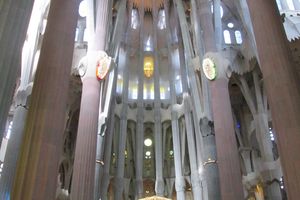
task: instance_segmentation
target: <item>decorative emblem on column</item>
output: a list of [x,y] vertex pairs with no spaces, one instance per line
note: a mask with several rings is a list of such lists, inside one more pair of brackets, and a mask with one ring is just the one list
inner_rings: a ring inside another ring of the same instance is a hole
[[214,80],[215,79],[217,74],[216,69],[216,68],[215,64],[211,58],[205,58],[202,63],[203,71],[207,79],[212,80]]
[[111,61],[111,57],[109,57],[106,53],[104,56],[97,60],[96,72],[96,76],[99,81],[104,79],[106,76],[110,67]]

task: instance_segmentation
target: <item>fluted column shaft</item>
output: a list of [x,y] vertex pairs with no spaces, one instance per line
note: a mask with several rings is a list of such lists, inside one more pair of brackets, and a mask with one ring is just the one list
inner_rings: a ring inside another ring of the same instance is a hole
[[82,89],[81,108],[80,112],[78,130],[76,142],[75,159],[74,163],[72,183],[71,194],[71,199],[93,199],[93,195],[95,170],[96,149],[97,137],[97,121],[98,117],[99,93],[99,83],[97,79],[93,77],[88,77],[83,80],[82,85]]
[[11,104],[18,75],[21,69],[21,58],[22,48],[26,37],[27,29],[29,22],[33,5],[34,0],[22,0],[17,3],[13,0],[0,2],[0,47],[1,45],[0,54],[0,120],[0,144],[1,144],[3,135],[5,128],[7,117]]
[[219,78],[211,83],[214,124],[217,152],[217,161],[219,169],[221,192],[221,196],[222,200],[242,199],[244,198],[243,191],[242,180],[240,168],[238,151],[237,146],[232,115],[230,99],[228,88],[228,79],[224,78]]
[[12,198],[16,200],[20,199],[24,200],[43,199],[54,199],[57,185],[57,179],[59,159],[62,152],[63,140],[63,135],[65,124],[65,120],[67,105],[67,100],[68,92],[74,44],[75,30],[77,21],[78,1],[74,0],[67,0],[63,2],[56,0],[52,0],[49,12],[47,27],[45,33],[31,98],[31,105],[29,109],[24,138],[21,149],[13,191]]
[[[298,171],[300,164],[300,154],[294,153],[300,151],[300,137],[299,133],[300,127],[299,120],[300,122],[300,101],[299,80],[293,63],[291,58],[291,54],[286,37],[275,2],[271,0],[247,0],[252,21],[260,64],[263,75],[272,116],[272,120],[278,140],[279,153],[285,180],[285,184],[287,188],[288,199],[295,200],[299,198],[300,194],[300,175]],[[263,17],[262,16],[262,11],[264,12]]]

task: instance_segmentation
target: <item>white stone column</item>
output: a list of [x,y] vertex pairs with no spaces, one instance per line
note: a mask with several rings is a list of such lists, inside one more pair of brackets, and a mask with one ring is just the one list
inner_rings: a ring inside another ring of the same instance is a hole
[[174,82],[175,77],[173,68],[172,63],[172,56],[171,52],[172,48],[171,45],[172,41],[171,38],[171,34],[169,20],[169,15],[168,4],[166,0],[165,0],[165,4],[166,26],[166,32],[167,32],[166,36],[168,47],[168,57],[170,76],[170,92],[172,109],[171,114],[171,123],[172,129],[173,147],[174,154],[175,176],[175,187],[177,195],[177,199],[180,200],[184,200],[185,198],[185,182],[184,177],[182,172],[181,157],[181,148],[179,131],[178,114],[176,110],[174,109],[174,105],[176,105],[176,101],[175,80]]
[[129,56],[129,52],[127,52],[126,63],[125,69],[124,72],[123,84],[122,105],[122,109],[120,119],[120,127],[119,140],[118,144],[119,146],[117,154],[116,153],[117,159],[117,167],[115,175],[114,186],[114,199],[122,199],[122,195],[124,188],[124,180],[125,158],[125,152],[127,136],[127,123],[128,101],[128,95],[129,75],[129,71],[127,68],[130,63],[130,61],[128,57]]
[[191,114],[190,98],[188,94],[186,93],[185,92],[183,99],[184,97],[185,114],[184,114],[186,125],[186,130],[188,146],[189,157],[191,174],[191,182],[193,194],[194,199],[202,199],[202,191],[201,184],[198,171],[197,157],[196,154],[196,147],[194,133],[194,129]]
[[32,87],[32,83],[24,90],[18,90],[16,98],[16,107],[14,112],[12,128],[10,137],[8,141],[3,168],[0,180],[0,199],[7,199],[11,192],[16,171],[17,163],[22,142],[24,129],[28,111],[29,104],[29,100],[31,93]]
[[154,103],[154,108],[155,136],[155,167],[156,171],[155,190],[157,196],[164,196],[164,190],[163,167],[163,154],[162,149],[163,145],[162,140],[163,139],[162,134],[161,114],[160,97],[160,89],[159,70],[160,62],[159,62],[157,38],[157,32],[158,14],[156,5],[155,0],[152,0],[153,24],[154,29],[153,34],[154,57],[154,98],[155,96]]
[[144,60],[144,1],[142,0],[141,2],[141,6],[139,11],[140,31],[139,39],[140,43],[139,52],[139,58],[138,65],[139,65],[137,73],[138,75],[138,89],[137,110],[137,114],[136,119],[137,123],[136,136],[136,150],[135,154],[136,180],[136,184],[135,199],[139,199],[143,197],[144,192],[143,185],[143,169],[144,153],[143,149],[144,145],[143,140],[144,142],[144,106],[143,106],[144,76],[143,66]]

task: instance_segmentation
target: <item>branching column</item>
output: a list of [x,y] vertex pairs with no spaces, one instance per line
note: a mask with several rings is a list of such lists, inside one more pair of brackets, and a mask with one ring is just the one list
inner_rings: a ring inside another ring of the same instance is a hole
[[[104,0],[97,6],[95,15],[96,22],[96,26],[88,26],[88,28],[92,34],[89,43],[89,48],[87,54],[87,65],[82,80],[82,93],[79,120],[74,163],[72,183],[71,194],[71,200],[84,199],[94,199],[95,166],[96,160],[97,133],[98,127],[99,106],[100,94],[100,83],[96,77],[96,68],[98,60],[105,56],[104,50],[106,41],[107,22],[110,8],[109,7],[109,0]],[[87,21],[92,20],[88,16]]]
[[64,127],[65,127],[68,91],[74,45],[74,39],[78,13],[77,14],[79,1],[75,0],[67,0],[63,2],[56,0],[52,0],[50,6],[48,21],[35,78],[31,99],[31,105],[29,109],[24,138],[22,144],[12,196],[12,199],[18,200],[19,199],[25,200],[40,199],[50,200],[55,199],[55,193],[57,185],[57,180],[59,159],[62,152]]
[[228,70],[229,62],[224,59],[220,54],[216,53],[207,53],[205,57],[208,57],[214,60],[216,68],[218,74],[215,81],[214,79],[211,83],[212,97],[213,112],[214,122],[214,126],[216,138],[217,154],[217,162],[219,169],[220,176],[221,196],[222,200],[243,199],[243,189],[239,157],[236,140],[233,120],[230,99],[228,87]]
[[[203,31],[203,39],[206,53],[205,57],[209,57],[215,62],[217,69],[217,74],[216,80],[210,82],[211,94],[215,134],[217,153],[217,162],[219,169],[221,196],[221,200],[243,199],[243,192],[242,181],[239,163],[239,157],[232,116],[231,106],[228,88],[228,83],[227,70],[229,63],[218,53],[207,53],[217,51],[214,32],[211,20],[210,5],[208,0],[199,0],[200,14],[200,21]],[[208,160],[209,164],[212,161]]]
[[[188,93],[188,88],[187,73],[185,65],[188,61],[184,59],[184,53],[189,54],[189,52],[184,52],[181,50],[179,50],[180,64],[181,78],[183,91],[184,113],[185,123],[186,129],[185,128],[182,130],[186,130],[186,133],[188,148],[189,158],[191,173],[191,179],[193,195],[194,199],[201,199],[202,197],[202,191],[201,184],[198,171],[197,154],[196,149],[195,134],[195,130],[193,125],[192,116],[191,97]],[[182,43],[182,41],[180,37],[179,42]],[[181,47],[180,44],[179,47]]]
[[268,99],[271,110],[273,124],[277,135],[278,141],[279,153],[285,180],[285,184],[287,188],[288,199],[293,200],[299,199],[300,193],[300,174],[298,170],[300,167],[300,154],[295,152],[300,152],[300,137],[299,133],[300,129],[300,112],[300,101],[299,80],[297,76],[296,69],[293,62],[290,50],[282,24],[279,13],[276,7],[276,2],[271,0],[247,0],[252,21],[259,59],[264,79],[264,83],[266,87]]

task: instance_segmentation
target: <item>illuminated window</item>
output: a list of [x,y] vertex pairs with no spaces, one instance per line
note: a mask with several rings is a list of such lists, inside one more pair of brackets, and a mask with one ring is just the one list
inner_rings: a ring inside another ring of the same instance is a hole
[[153,48],[152,47],[151,37],[149,36],[146,42],[144,49],[146,51],[152,51]]
[[178,94],[182,93],[182,84],[180,79],[175,81],[175,86],[176,94]]
[[119,94],[121,94],[123,89],[123,80],[121,75],[118,75],[117,83],[116,92]]
[[230,28],[233,28],[234,26],[234,24],[230,22],[231,23],[229,23],[226,25]]
[[166,95],[165,88],[164,87],[160,87],[160,98],[162,99],[166,99]]
[[146,138],[144,141],[144,145],[148,147],[150,147],[152,144],[152,140],[150,138]]
[[276,0],[277,5],[279,10],[282,10],[282,8],[280,0]]
[[79,10],[78,11],[80,16],[82,17],[86,17],[87,15],[87,2],[88,1],[85,0],[81,1],[81,2],[79,6]]
[[132,88],[131,89],[131,98],[133,99],[137,99],[138,97],[138,88],[136,87]]
[[159,11],[158,22],[158,26],[160,30],[161,28],[161,30],[166,28],[166,24],[165,13],[165,9],[164,11],[163,9]]
[[87,29],[84,29],[84,35],[83,39],[86,43],[87,42],[89,37],[88,38],[88,33]]
[[[220,10],[221,18],[222,18],[224,14],[224,10],[223,10],[222,6],[220,6]],[[214,7],[212,3],[211,6],[211,12],[214,13]]]
[[295,10],[293,2],[293,0],[286,0],[287,3],[290,10]]
[[225,45],[226,44],[231,44],[231,40],[230,33],[228,30],[224,30],[223,34],[224,38]]
[[235,31],[235,36],[237,44],[241,44],[242,42],[242,36],[240,31]]
[[150,78],[151,78],[154,72],[154,64],[153,57],[149,56],[145,56],[144,59],[144,73],[145,77]]
[[137,29],[138,23],[138,13],[136,9],[133,9],[131,15],[131,26],[133,29]]

